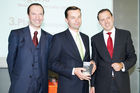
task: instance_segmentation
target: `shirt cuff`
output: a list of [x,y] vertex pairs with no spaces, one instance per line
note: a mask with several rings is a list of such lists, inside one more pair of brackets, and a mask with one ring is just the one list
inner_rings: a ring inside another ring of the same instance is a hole
[[74,73],[75,68],[73,68],[72,71],[72,75],[76,75]]
[[122,72],[125,72],[125,66],[123,62],[122,63],[123,65]]

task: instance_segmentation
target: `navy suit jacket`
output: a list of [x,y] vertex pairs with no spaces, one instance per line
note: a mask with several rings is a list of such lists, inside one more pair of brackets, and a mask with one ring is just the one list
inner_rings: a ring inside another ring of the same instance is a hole
[[[49,57],[49,64],[51,65],[51,69],[59,74],[58,85],[58,93],[88,93],[88,89],[89,89],[88,85],[88,81],[83,80],[83,81],[79,79],[76,75],[72,75],[72,69],[78,67],[83,67],[83,62],[80,56],[78,49],[74,40],[69,30],[67,29],[66,31],[59,33],[55,35],[54,36],[52,40],[52,45]],[[85,53],[84,61],[88,61],[90,60],[89,45],[89,40],[88,36],[82,33],[80,33],[82,39],[85,47],[86,52]]]
[[[30,33],[29,27],[27,25],[27,27],[11,31],[9,38],[8,53],[7,60],[9,73],[11,81],[11,85],[10,88],[9,93],[27,93],[30,84],[32,79],[33,67],[33,45],[34,47]],[[40,46],[41,53],[40,56],[41,57],[40,60],[42,68],[41,67],[42,73],[42,77],[43,81],[42,85],[43,93],[47,93],[48,91],[48,71],[47,73],[48,66],[48,62],[47,62],[50,45],[51,43],[52,35],[51,35],[43,30],[41,30],[41,35],[39,43],[41,43]]]
[[[131,37],[130,32],[125,30],[119,29],[116,28],[115,36],[114,47],[112,60],[111,58],[108,51],[106,46],[105,43],[103,35],[103,31],[97,34],[91,38],[92,52],[92,59],[95,60],[97,67],[96,71],[92,78],[92,82],[91,83],[95,88],[96,93],[110,93],[112,77],[112,71],[114,71],[114,74],[115,80],[118,86],[120,92],[118,93],[130,93],[130,89],[129,76],[128,71],[136,62],[136,56],[133,44]],[[115,62],[123,62],[125,67],[125,72],[120,71],[116,71],[115,72],[111,66],[112,62],[113,64]]]

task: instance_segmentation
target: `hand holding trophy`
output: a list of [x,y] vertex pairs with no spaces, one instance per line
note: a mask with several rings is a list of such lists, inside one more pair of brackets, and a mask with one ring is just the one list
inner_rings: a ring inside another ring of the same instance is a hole
[[96,70],[96,66],[94,61],[93,60],[89,62],[83,62],[83,68],[87,69],[85,70],[87,71],[83,71],[84,74],[89,75],[91,76],[95,71]]

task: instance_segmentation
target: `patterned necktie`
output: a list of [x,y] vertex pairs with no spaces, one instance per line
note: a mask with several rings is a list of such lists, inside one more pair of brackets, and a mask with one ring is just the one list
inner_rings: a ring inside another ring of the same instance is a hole
[[38,40],[37,36],[38,32],[36,31],[35,30],[33,38],[33,42],[35,46],[35,48],[38,44]]
[[109,35],[107,42],[107,48],[111,58],[112,58],[113,54],[113,44],[112,39],[110,35],[111,35],[111,32],[106,33]]
[[76,40],[78,49],[82,60],[83,60],[84,56],[83,50],[82,43],[80,39],[79,33],[77,33],[76,36]]

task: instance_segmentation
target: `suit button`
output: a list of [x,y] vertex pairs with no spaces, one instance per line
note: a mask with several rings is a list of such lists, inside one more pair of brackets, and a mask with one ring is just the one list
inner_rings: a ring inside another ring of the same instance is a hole
[[29,78],[32,78],[32,75],[29,75]]
[[34,67],[34,64],[32,64],[32,67]]

